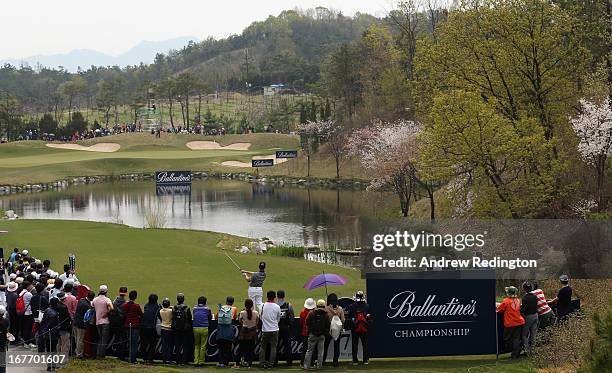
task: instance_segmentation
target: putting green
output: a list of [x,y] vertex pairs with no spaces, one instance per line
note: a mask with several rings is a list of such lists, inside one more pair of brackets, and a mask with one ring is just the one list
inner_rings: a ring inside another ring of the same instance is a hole
[[0,247],[5,247],[5,256],[15,247],[26,248],[37,258],[50,258],[54,270],[60,270],[70,254],[76,254],[77,274],[80,280],[95,289],[101,284],[107,284],[111,290],[111,296],[116,296],[117,289],[121,286],[139,290],[139,301],[144,304],[149,293],[156,293],[160,298],[169,297],[172,301],[178,292],[185,293],[188,304],[193,305],[198,296],[205,295],[211,304],[223,302],[228,295],[234,296],[240,305],[246,296],[247,283],[224,253],[228,252],[244,269],[255,270],[260,260],[268,262],[268,277],[265,283],[265,289],[285,289],[289,299],[299,308],[307,297],[321,298],[325,296],[325,289],[309,291],[302,287],[310,277],[323,272],[340,274],[348,278],[348,285],[329,288],[341,296],[351,296],[356,290],[365,288],[358,270],[309,262],[304,260],[273,256],[263,256],[251,254],[237,254],[233,250],[236,245],[247,241],[242,238],[219,233],[165,229],[137,229],[120,225],[74,221],[32,220],[0,221],[0,230],[8,230],[9,234],[0,235]]
[[185,159],[195,159],[241,157],[247,155],[259,154],[255,152],[223,150],[223,154],[219,154],[218,150],[203,150],[196,152],[188,150],[140,151],[130,151],[109,153],[81,152],[77,154],[72,150],[62,150],[52,149],[49,154],[17,157],[12,158],[8,157],[0,160],[0,168],[4,167],[8,168],[42,166],[62,163],[77,162],[92,160],[115,159],[137,159],[160,160]]
[[[196,171],[211,171],[232,172],[236,170],[221,165],[224,161],[235,160],[249,162],[253,156],[272,154],[278,149],[298,149],[300,140],[294,136],[275,134],[230,135],[214,137],[180,134],[165,134],[159,139],[147,133],[131,133],[98,138],[77,142],[80,146],[89,147],[102,143],[110,143],[120,145],[119,150],[114,152],[99,152],[52,148],[46,146],[46,141],[25,141],[9,143],[0,145],[0,184],[21,184],[53,181],[69,177],[96,175],[112,175],[124,173],[151,172],[162,169],[190,169]],[[186,144],[195,141],[215,141],[222,146],[250,143],[249,150],[214,149],[194,150],[189,149]],[[281,170],[265,170],[269,172],[283,173]]]

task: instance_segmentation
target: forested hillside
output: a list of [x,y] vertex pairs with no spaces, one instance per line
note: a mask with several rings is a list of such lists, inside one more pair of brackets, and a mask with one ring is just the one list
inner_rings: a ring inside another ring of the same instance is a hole
[[64,70],[6,65],[0,68],[0,92],[20,100],[26,112],[55,112],[66,105],[77,107],[96,104],[106,100],[127,104],[143,87],[186,72],[190,72],[206,92],[244,90],[248,81],[252,89],[260,90],[263,85],[282,83],[295,90],[303,90],[319,81],[321,61],[340,46],[357,40],[371,25],[381,21],[367,14],[360,14],[350,17],[322,8],[305,11],[289,10],[260,22],[254,22],[240,34],[221,39],[209,38],[199,43],[191,43],[179,50],[171,51],[168,55],[158,54],[153,64],[127,67],[123,69],[116,66],[92,66],[73,75]]

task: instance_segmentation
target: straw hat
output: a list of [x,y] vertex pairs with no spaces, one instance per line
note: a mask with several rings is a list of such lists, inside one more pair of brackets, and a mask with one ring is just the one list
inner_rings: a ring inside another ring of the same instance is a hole
[[11,292],[15,292],[18,288],[18,284],[15,282],[12,281],[8,283],[7,287],[7,291]]
[[316,307],[319,308],[325,308],[326,306],[326,301],[322,299],[318,299],[320,300],[317,300]]

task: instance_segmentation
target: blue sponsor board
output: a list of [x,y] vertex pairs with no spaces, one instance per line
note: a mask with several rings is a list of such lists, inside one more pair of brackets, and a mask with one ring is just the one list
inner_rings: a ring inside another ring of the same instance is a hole
[[192,176],[191,171],[157,171],[155,174],[156,185],[182,185],[191,184],[192,180]]
[[274,159],[253,159],[252,162],[252,167],[256,168],[261,167],[269,167],[274,166]]
[[296,150],[282,150],[280,151],[276,151],[276,157],[277,159],[290,158],[297,158],[298,154],[298,151]]
[[376,273],[366,274],[367,297],[373,319],[369,335],[370,353],[372,357],[403,357],[497,354],[497,324],[495,306],[495,278],[491,271],[434,271],[410,273]]

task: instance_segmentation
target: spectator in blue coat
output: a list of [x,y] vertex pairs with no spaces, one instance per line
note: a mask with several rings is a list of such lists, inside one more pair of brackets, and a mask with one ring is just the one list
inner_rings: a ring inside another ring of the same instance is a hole
[[159,317],[160,306],[158,303],[158,296],[155,294],[150,294],[147,302],[144,306],[143,315],[141,319],[141,343],[142,355],[146,364],[152,364],[154,358],[155,350],[157,343],[157,332],[156,328]]
[[[39,333],[41,337],[39,341],[44,344],[44,352],[49,353],[55,353],[57,350],[57,344],[59,340],[60,333],[59,329],[60,319],[58,310],[59,298],[52,298],[50,301],[50,305],[44,312],[42,320],[40,324]],[[47,367],[47,371],[50,371],[55,368],[52,363],[48,363]]]

